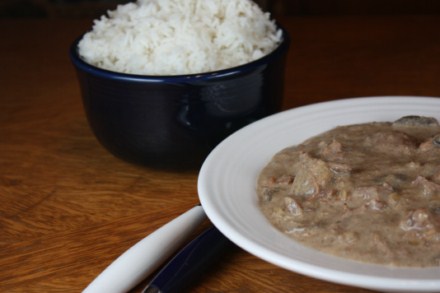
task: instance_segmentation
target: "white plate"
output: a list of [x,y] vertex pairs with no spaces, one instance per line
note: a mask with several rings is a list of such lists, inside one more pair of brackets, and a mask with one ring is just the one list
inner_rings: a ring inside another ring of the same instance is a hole
[[416,97],[399,97],[371,97],[340,100],[310,105],[282,112],[256,122],[234,133],[215,148],[203,164],[199,175],[198,190],[201,203],[209,218],[222,233],[239,246],[258,257],[283,268],[312,277],[332,282],[387,292],[440,292],[440,267],[428,268],[392,268],[384,266],[361,263],[331,256],[303,246],[275,229],[259,210],[255,188],[258,174],[275,153],[286,147],[297,144],[312,136],[339,125],[378,121],[392,121],[406,115],[417,115],[432,116],[440,120],[440,98]]

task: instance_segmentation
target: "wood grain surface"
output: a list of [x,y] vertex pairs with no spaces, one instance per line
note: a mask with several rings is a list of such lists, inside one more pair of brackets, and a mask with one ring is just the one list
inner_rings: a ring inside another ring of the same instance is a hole
[[[0,20],[0,266],[0,292],[79,292],[115,258],[139,240],[197,203],[197,170],[182,172],[162,171],[130,164],[115,158],[100,146],[88,127],[82,107],[77,80],[68,56],[68,49],[72,41],[91,26],[91,20],[18,20]],[[349,97],[380,95],[409,95],[440,96],[440,16],[395,16],[285,17],[278,20],[290,33],[292,40],[286,72],[285,109],[316,102]],[[358,293],[370,291],[321,281],[287,271],[265,262],[237,248],[227,252],[226,256],[189,287],[188,292],[302,292]],[[140,292],[147,280],[132,292]]]

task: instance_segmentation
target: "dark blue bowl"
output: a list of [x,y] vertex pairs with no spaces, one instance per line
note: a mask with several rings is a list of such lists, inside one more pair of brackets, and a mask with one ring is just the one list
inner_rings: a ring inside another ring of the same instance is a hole
[[280,110],[283,96],[284,72],[285,59],[289,44],[288,35],[283,31],[284,39],[277,49],[262,58],[247,64],[224,70],[199,74],[171,76],[147,76],[119,73],[101,69],[87,63],[80,58],[77,48],[80,38],[73,43],[70,50],[71,60],[76,70],[81,90],[84,107],[90,126],[100,143],[114,155],[127,161],[154,167],[179,169],[198,168],[211,150],[223,139],[243,126]]

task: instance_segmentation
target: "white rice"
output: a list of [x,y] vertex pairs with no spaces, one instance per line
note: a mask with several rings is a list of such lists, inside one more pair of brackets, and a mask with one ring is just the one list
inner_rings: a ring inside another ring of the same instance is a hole
[[262,57],[276,48],[282,37],[281,31],[277,29],[275,24],[270,18],[269,13],[264,13],[257,4],[250,0],[138,0],[137,2],[120,5],[114,10],[94,21],[93,30],[85,34],[79,45],[79,53],[83,60],[98,67],[118,72],[146,75],[170,75],[191,74],[214,71],[244,64]]

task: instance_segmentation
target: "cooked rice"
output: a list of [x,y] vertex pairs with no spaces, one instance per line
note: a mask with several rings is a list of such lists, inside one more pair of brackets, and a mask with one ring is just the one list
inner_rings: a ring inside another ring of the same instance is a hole
[[175,75],[208,72],[237,66],[258,59],[274,50],[282,38],[282,34],[270,17],[269,13],[264,13],[257,4],[250,0],[138,0],[137,2],[120,5],[114,10],[94,21],[93,30],[85,34],[79,45],[79,54],[86,62],[101,68],[119,72],[146,75]]

